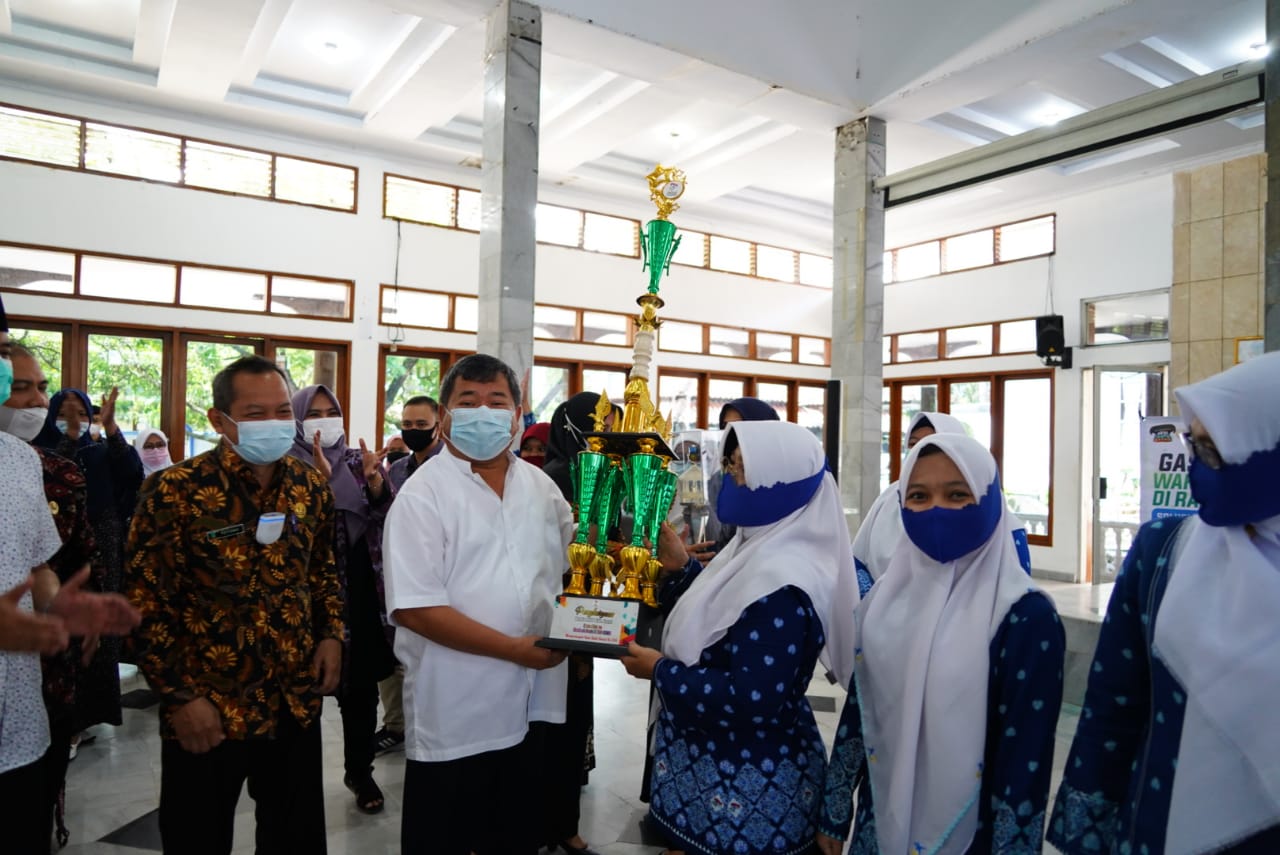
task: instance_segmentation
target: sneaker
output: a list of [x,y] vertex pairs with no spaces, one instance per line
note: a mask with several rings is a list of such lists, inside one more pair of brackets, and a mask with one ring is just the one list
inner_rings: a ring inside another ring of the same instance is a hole
[[376,757],[398,750],[403,750],[405,738],[403,732],[393,731],[383,727],[374,734],[374,751]]

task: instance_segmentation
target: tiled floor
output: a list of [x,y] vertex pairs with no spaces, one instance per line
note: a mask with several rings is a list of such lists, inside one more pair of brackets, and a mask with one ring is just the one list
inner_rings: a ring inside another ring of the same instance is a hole
[[[98,842],[101,838],[155,809],[159,799],[159,742],[154,708],[145,711],[125,710],[123,727],[99,727],[97,743],[84,748],[71,766],[67,794],[67,822],[73,836],[67,854],[139,855],[146,850]],[[660,848],[622,841],[638,839],[633,824],[637,809],[642,807],[637,797],[642,773],[648,685],[627,676],[619,663],[601,660],[596,666],[596,745],[598,765],[583,793],[581,834],[604,855],[654,855]],[[358,813],[342,782],[341,724],[335,704],[327,703],[323,723],[326,807],[330,854],[335,855],[387,855],[397,853],[402,806],[404,758],[400,752],[377,760],[375,774],[387,797],[387,810],[375,818]],[[811,694],[834,698],[836,711],[816,713],[825,738],[831,741],[844,693],[817,675],[810,686]],[[253,852],[253,802],[244,794],[236,824],[236,854]],[[1066,709],[1059,724],[1054,783],[1056,788],[1077,717],[1074,710]]]

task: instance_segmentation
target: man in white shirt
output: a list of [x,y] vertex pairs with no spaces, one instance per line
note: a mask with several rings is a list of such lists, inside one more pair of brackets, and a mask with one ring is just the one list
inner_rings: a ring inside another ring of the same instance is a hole
[[395,653],[405,667],[406,771],[401,839],[403,852],[439,855],[533,855],[539,846],[528,783],[536,778],[538,747],[529,735],[531,721],[564,722],[567,675],[563,655],[534,645],[549,630],[552,603],[561,586],[565,552],[575,529],[571,512],[555,484],[536,467],[518,464],[510,449],[521,416],[518,378],[506,363],[478,353],[460,360],[443,379],[441,423],[447,448],[424,464],[425,476],[408,479],[388,517],[384,538],[384,566],[388,612],[397,628]]

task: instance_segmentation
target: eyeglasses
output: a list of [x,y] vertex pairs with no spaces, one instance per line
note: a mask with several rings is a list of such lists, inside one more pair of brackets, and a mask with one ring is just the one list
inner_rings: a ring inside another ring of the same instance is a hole
[[1189,432],[1183,432],[1183,438],[1193,457],[1199,460],[1211,469],[1216,470],[1221,469],[1225,462],[1216,447],[1210,440],[1198,440]]

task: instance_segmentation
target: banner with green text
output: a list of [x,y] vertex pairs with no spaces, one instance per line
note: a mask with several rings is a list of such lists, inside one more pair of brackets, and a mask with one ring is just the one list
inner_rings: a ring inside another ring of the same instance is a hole
[[1197,512],[1198,506],[1192,497],[1188,477],[1190,458],[1183,435],[1186,428],[1181,421],[1164,417],[1152,417],[1142,419],[1141,496],[1141,522],[1192,515]]

